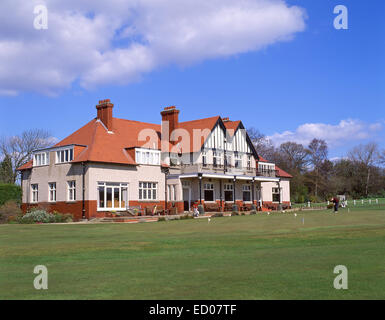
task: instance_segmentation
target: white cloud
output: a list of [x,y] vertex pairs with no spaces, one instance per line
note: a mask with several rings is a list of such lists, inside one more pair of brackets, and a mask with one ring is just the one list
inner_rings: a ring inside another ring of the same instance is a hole
[[383,124],[379,122],[377,123],[369,124],[359,120],[348,119],[346,120],[342,120],[336,125],[321,123],[308,123],[301,125],[294,131],[285,131],[281,133],[276,133],[268,137],[273,143],[273,144],[278,146],[282,143],[289,141],[293,141],[307,146],[311,140],[315,138],[325,140],[331,148],[337,147],[346,143],[373,138],[377,133],[383,129]]
[[[36,91],[48,94],[53,94],[71,86],[74,81],[78,81],[85,88],[114,83],[124,84],[137,80],[140,76],[157,68],[170,64],[189,65],[203,60],[231,56],[260,49],[279,41],[288,41],[298,32],[303,31],[305,27],[305,11],[297,6],[289,7],[284,0],[113,0],[106,1],[98,0],[53,0],[49,1],[1,0],[0,8],[0,94],[14,94],[24,91]],[[33,11],[34,5],[45,3],[48,9],[48,30],[34,30],[33,25],[34,16]]]

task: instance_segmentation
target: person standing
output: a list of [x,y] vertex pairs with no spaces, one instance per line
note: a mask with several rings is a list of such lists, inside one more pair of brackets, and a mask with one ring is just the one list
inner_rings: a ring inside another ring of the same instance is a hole
[[338,197],[334,197],[330,200],[333,202],[334,206],[334,213],[338,213],[339,203],[339,199]]

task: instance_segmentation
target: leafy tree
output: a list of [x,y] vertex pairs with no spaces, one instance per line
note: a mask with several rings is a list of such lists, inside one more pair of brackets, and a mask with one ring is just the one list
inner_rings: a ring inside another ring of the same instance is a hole
[[12,161],[11,159],[8,155],[4,157],[3,161],[0,162],[0,183],[6,184],[10,184],[13,183],[13,174]]

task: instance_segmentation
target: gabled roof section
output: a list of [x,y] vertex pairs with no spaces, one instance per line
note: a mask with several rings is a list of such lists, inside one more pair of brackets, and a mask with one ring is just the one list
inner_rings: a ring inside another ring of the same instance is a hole
[[179,124],[178,129],[183,129],[187,131],[189,135],[189,139],[184,139],[180,142],[178,147],[182,153],[199,152],[204,144],[205,140],[202,136],[201,141],[198,141],[198,143],[194,143],[194,130],[201,130],[203,133],[205,129],[211,132],[215,127],[218,122],[221,122],[221,118],[218,116],[213,117],[201,119],[191,121],[181,122]]

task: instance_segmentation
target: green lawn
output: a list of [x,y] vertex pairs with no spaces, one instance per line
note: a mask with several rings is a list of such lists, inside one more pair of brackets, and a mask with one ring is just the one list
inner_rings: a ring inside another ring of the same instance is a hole
[[[0,299],[323,299],[385,299],[385,210],[373,207],[366,209],[341,210],[339,214],[323,211],[300,213],[295,218],[294,213],[214,218],[209,222],[205,219],[135,224],[36,225],[0,225]],[[33,289],[33,268],[37,265],[48,266],[49,278],[49,290]],[[334,267],[341,264],[347,266],[349,273],[349,290],[337,290],[333,288]]]

